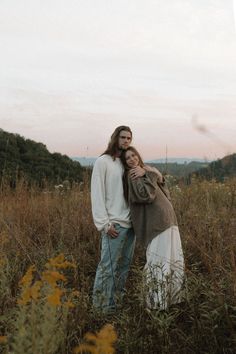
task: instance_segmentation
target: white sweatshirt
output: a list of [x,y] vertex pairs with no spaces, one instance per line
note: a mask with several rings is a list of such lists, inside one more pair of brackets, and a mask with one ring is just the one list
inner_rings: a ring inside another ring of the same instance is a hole
[[95,225],[100,232],[103,228],[110,223],[119,223],[121,226],[129,228],[131,227],[130,211],[124,198],[122,178],[123,174],[123,165],[118,157],[114,162],[112,157],[108,155],[101,155],[96,161],[93,169],[91,183],[91,190],[92,212]]

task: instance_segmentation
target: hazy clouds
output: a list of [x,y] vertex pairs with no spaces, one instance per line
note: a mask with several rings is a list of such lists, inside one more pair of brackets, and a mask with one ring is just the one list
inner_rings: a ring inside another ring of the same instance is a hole
[[[189,155],[216,157],[236,150],[235,140],[232,135],[236,130],[234,119],[236,112],[236,36],[233,0],[167,0],[91,1],[74,1],[0,0],[0,7],[0,124],[2,128],[44,142],[51,150],[73,155],[96,155],[102,151],[113,128],[123,123],[131,125],[135,134],[135,142],[147,158],[162,156],[167,145],[171,156]],[[215,140],[195,128],[192,118],[194,116],[222,140]]]

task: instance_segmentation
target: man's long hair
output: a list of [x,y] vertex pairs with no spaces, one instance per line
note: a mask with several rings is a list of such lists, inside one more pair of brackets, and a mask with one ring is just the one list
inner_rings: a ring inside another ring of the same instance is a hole
[[111,156],[115,161],[115,157],[119,148],[119,136],[121,131],[125,131],[130,132],[131,136],[131,140],[132,138],[132,132],[129,126],[118,126],[115,130],[111,136],[107,149],[101,154],[104,155],[106,154]]
[[122,151],[120,158],[122,163],[124,167],[123,182],[124,197],[128,203],[128,196],[129,192],[128,187],[128,177],[129,171],[131,168],[127,165],[126,158],[126,153],[129,151],[133,152],[138,157],[139,161],[139,165],[140,167],[144,167],[144,163],[142,158],[136,148],[132,146],[129,146],[126,150]]

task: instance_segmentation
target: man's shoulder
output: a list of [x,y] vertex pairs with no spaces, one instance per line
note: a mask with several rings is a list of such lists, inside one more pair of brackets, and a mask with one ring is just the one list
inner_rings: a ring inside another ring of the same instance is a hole
[[110,155],[104,154],[100,156],[96,159],[95,163],[105,162],[108,161],[112,161],[112,157]]
[[112,157],[109,155],[105,154],[100,156],[96,159],[94,166],[94,167],[97,166],[105,166],[113,161]]

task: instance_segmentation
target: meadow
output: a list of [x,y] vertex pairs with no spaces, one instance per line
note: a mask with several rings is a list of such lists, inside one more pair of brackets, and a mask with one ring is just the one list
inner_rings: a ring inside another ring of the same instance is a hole
[[145,262],[145,252],[138,245],[128,279],[126,295],[116,314],[108,316],[95,312],[91,305],[91,294],[95,274],[100,255],[100,236],[93,224],[91,213],[89,185],[89,178],[85,174],[83,186],[75,185],[70,189],[62,192],[46,190],[42,191],[35,187],[28,188],[24,180],[19,180],[13,191],[7,182],[2,182],[0,195],[0,352],[16,354],[63,354],[75,352],[104,354],[113,353],[127,354],[166,353],[236,353],[236,179],[232,178],[223,183],[193,180],[190,185],[181,184],[171,187],[171,194],[178,220],[184,249],[186,278],[183,290],[183,303],[171,306],[167,311],[155,310],[149,311],[145,305],[142,282],[142,268]]

